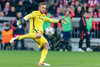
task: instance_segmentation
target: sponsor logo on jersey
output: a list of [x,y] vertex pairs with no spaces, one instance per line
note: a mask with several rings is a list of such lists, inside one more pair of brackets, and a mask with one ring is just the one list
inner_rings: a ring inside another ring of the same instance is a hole
[[44,21],[44,19],[39,17],[40,20],[43,21]]

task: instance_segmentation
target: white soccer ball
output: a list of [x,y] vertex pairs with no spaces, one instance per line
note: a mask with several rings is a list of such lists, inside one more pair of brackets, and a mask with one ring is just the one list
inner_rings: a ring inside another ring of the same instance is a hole
[[47,27],[45,30],[45,34],[49,36],[53,35],[54,33],[54,29],[51,27]]

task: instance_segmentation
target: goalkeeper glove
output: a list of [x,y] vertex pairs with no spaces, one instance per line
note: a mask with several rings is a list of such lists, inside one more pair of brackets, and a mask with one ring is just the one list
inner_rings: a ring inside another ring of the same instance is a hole
[[25,20],[23,18],[21,21],[20,19],[17,23],[17,25],[20,25],[25,23]]
[[69,21],[66,19],[62,19],[58,21],[60,22],[58,23],[62,23],[65,24]]

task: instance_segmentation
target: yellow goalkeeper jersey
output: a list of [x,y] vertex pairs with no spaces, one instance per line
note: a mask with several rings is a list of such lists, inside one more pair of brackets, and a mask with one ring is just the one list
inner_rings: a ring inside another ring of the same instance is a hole
[[38,29],[43,35],[43,28],[42,27],[43,23],[48,21],[49,22],[54,23],[58,23],[60,21],[58,20],[47,18],[45,14],[41,14],[40,11],[33,11],[33,12],[25,16],[24,19],[26,20],[30,19],[30,32],[35,29],[36,31]]

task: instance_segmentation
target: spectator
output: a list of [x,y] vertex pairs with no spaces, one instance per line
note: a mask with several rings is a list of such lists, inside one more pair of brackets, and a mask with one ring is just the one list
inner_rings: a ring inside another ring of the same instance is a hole
[[37,0],[35,1],[40,3],[41,2],[46,2],[48,0]]
[[[35,10],[38,10],[39,3],[38,2],[40,1],[36,0],[25,0],[24,2],[25,8],[27,13],[29,13]],[[34,6],[35,6],[35,7],[34,8]]]
[[98,5],[98,1],[96,0],[88,0],[88,7],[96,7]]
[[[34,9],[34,7],[33,2],[32,2],[29,0],[25,0],[24,3],[27,14],[31,13]],[[36,5],[35,7],[37,8]]]
[[0,13],[2,11],[1,4],[0,6]]
[[64,15],[64,13],[65,13],[68,6],[68,2],[66,1],[65,1],[62,8],[60,8],[62,15]]
[[93,8],[91,7],[89,7],[88,12],[90,12],[92,18],[93,14]]
[[[14,37],[17,36],[19,36],[24,35],[24,31],[27,29],[27,23],[25,23],[21,25],[17,26],[17,21],[21,20],[22,18],[22,14],[23,13],[19,12],[17,13],[17,17],[13,19],[12,24],[11,22],[11,26],[14,31]],[[20,40],[21,44],[21,49],[22,49],[26,48],[24,46],[24,40]],[[17,48],[19,40],[18,42],[17,40],[14,46],[14,49],[17,50],[19,48]]]
[[75,11],[75,17],[82,17],[82,8],[83,7],[79,6],[78,7]]
[[85,1],[82,5],[83,7],[82,8],[83,13],[84,12],[88,10],[88,7],[86,2]]
[[98,18],[98,13],[97,12],[93,12],[93,18]]
[[6,1],[7,0],[0,0],[0,4],[2,8],[0,9],[3,10],[4,10],[5,5]]
[[8,2],[6,2],[4,10],[5,16],[9,15],[8,14],[9,9],[10,7],[10,3]]
[[98,12],[98,11],[97,7],[91,7],[93,8],[93,12]]
[[[33,1],[33,10],[38,10],[39,4],[39,3],[35,1],[34,3]],[[34,8],[34,6],[35,6],[35,7]]]
[[100,18],[100,6],[98,9],[98,18]]
[[79,1],[75,1],[75,5],[74,6],[76,10],[80,4],[80,2]]
[[70,9],[74,11],[72,12],[75,12],[75,7],[73,6],[69,6]]
[[12,49],[12,47],[10,43],[10,41],[13,37],[13,31],[10,27],[10,24],[6,22],[5,24],[4,22],[4,26],[5,28],[6,29],[2,30],[2,41],[4,48],[4,50],[7,49],[8,46],[8,49]]
[[69,3],[70,6],[74,6],[75,2],[75,0],[70,0]]
[[91,14],[90,12],[85,12],[83,15],[83,16],[80,21],[80,29],[81,35],[79,43],[79,47],[78,51],[83,52],[85,51],[82,49],[83,40],[86,38],[86,42],[87,48],[86,46],[86,51],[92,51],[91,47],[90,46],[90,39],[91,35],[92,23],[94,23],[91,17],[90,18]]
[[[100,22],[96,21],[94,21],[93,26],[93,31],[94,29],[93,33],[94,32],[97,34],[99,34],[100,32],[99,33],[100,27]],[[98,18],[98,13],[96,12],[93,13],[93,18]],[[98,36],[99,35],[95,35],[96,39]]]
[[[66,47],[65,46],[65,51],[70,50],[71,50],[71,47],[69,43],[71,35],[70,37],[70,33],[72,29],[71,23],[71,19],[75,16],[74,12],[70,9],[68,9],[65,14],[66,15],[62,16],[62,19],[68,19],[68,21],[65,25],[63,24],[59,24],[59,28],[60,27],[62,31],[62,35],[60,49],[61,47],[60,51],[64,50],[64,43]],[[70,15],[71,12],[71,17]]]
[[64,0],[59,0],[58,5],[59,8],[61,9],[63,6]]
[[[4,12],[1,11],[0,13],[0,17],[4,17]],[[5,21],[1,20],[0,23],[3,23]]]
[[17,7],[18,1],[20,0],[9,0],[10,2],[10,6],[12,6]]
[[0,17],[4,17],[4,12],[0,12]]
[[86,4],[88,0],[81,0],[81,4],[82,3],[86,2]]
[[8,12],[8,16],[11,17],[16,17],[16,13],[15,8],[13,5],[11,8],[10,6],[10,11]]
[[56,13],[57,7],[58,4],[55,2],[54,4],[49,7],[48,11],[55,16],[56,16],[56,15],[57,11]]
[[23,5],[23,1],[21,0],[18,2],[18,6],[16,8],[17,13],[18,12],[22,12],[22,16],[25,16],[25,6]]

